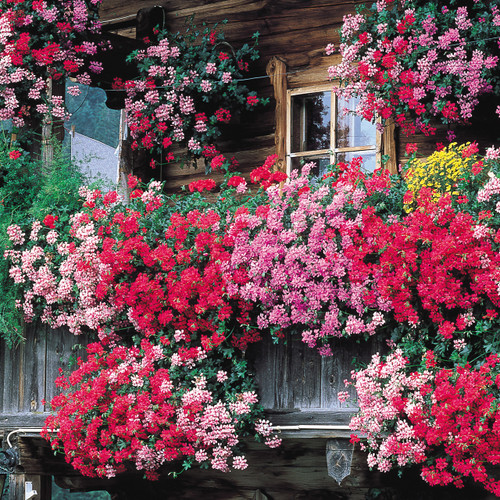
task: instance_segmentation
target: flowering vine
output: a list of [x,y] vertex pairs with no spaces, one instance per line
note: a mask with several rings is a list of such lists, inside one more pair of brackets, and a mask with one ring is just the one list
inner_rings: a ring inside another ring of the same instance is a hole
[[125,88],[127,95],[125,103],[129,128],[134,141],[131,147],[145,149],[154,154],[153,166],[158,162],[167,163],[175,159],[191,160],[207,156],[210,146],[220,135],[222,130],[231,120],[234,113],[244,109],[250,110],[267,101],[258,97],[245,86],[244,79],[248,76],[249,62],[258,58],[257,46],[258,32],[253,37],[254,45],[245,44],[237,50],[225,40],[223,32],[219,26],[204,27],[202,31],[191,25],[184,33],[157,32],[155,39],[148,40],[146,49],[134,52],[128,59],[138,66],[139,78],[132,81],[115,80],[114,88]]

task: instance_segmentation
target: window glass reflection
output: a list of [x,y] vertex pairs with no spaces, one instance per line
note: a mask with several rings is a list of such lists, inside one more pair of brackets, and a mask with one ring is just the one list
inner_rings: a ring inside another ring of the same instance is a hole
[[311,169],[310,174],[312,176],[323,176],[327,172],[330,165],[330,160],[329,156],[323,156],[321,157],[316,156],[312,157],[300,157],[302,158],[295,157],[291,158],[291,170],[301,170],[303,165],[310,162],[313,162],[317,165]]
[[362,169],[368,172],[373,172],[376,168],[376,154],[374,151],[370,151],[364,152],[357,151],[353,152],[339,152],[337,155],[337,162],[349,163],[352,159],[360,157],[363,158]]
[[292,96],[292,152],[300,152],[326,149],[330,148],[331,99],[331,92],[322,92],[304,95]]
[[[336,147],[342,148],[347,147],[356,147],[376,144],[376,125],[363,119],[359,116],[352,113],[359,102],[359,98],[352,98],[347,100],[339,97],[337,103],[336,137]],[[351,111],[346,114],[345,110]]]

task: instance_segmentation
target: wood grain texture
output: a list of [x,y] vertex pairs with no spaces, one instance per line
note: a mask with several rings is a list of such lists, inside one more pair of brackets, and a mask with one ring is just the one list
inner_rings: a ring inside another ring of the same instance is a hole
[[395,121],[390,121],[385,124],[384,131],[382,135],[382,154],[389,157],[387,162],[385,166],[391,174],[398,174],[398,165],[397,161],[398,157],[398,152],[396,144],[397,140]]
[[275,108],[275,143],[276,153],[278,157],[277,164],[277,169],[286,173],[286,160],[287,108],[287,68],[285,63],[277,57],[272,57],[267,64],[266,71],[270,78],[274,96]]
[[256,381],[261,402],[266,409],[278,411],[288,409],[337,411],[344,407],[338,400],[338,392],[347,390],[354,398],[355,392],[353,386],[345,387],[344,380],[350,380],[351,371],[354,367],[353,360],[368,362],[374,353],[383,350],[381,342],[374,338],[369,341],[356,342],[356,339],[339,339],[333,343],[333,357],[323,357],[319,353],[302,342],[299,335],[287,337],[285,342],[274,343],[268,335],[258,344],[249,349],[249,358],[254,362]]
[[50,401],[58,392],[54,382],[59,375],[59,368],[68,371],[71,357],[75,360],[83,352],[73,350],[76,344],[85,344],[89,341],[86,337],[76,338],[65,329],[53,330],[44,325],[35,323],[26,325],[24,335],[26,341],[11,349],[2,342],[0,346],[0,380],[3,381],[0,402],[0,422],[5,415],[40,413],[46,409],[42,402],[43,400]]
[[25,478],[24,474],[10,474],[9,479],[8,500],[20,500],[25,498]]

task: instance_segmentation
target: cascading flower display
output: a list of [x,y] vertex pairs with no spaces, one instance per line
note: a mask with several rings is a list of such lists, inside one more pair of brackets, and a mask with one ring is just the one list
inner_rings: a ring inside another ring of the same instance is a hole
[[[492,466],[500,464],[500,416],[497,403],[498,387],[498,364],[500,360],[497,354],[488,356],[480,368],[475,369],[466,363],[453,369],[438,367],[433,350],[426,352],[421,371],[410,370],[408,359],[399,348],[382,360],[377,354],[366,368],[353,373],[353,382],[356,388],[360,412],[351,420],[350,427],[366,436],[361,445],[362,449],[368,451],[368,465],[385,472],[393,468],[418,464],[423,479],[431,485],[444,485],[453,484],[459,488],[464,487],[464,478],[470,478],[484,485],[485,489],[500,496],[500,482],[488,469],[488,465]],[[357,443],[360,439],[353,434],[352,440]]]
[[[243,437],[253,433],[272,447],[279,443],[270,423],[263,420],[244,354],[248,344],[260,341],[263,335],[301,334],[303,342],[331,356],[330,338],[383,336],[391,350],[387,356],[377,355],[367,367],[352,373],[360,411],[351,424],[368,453],[368,464],[386,471],[394,467],[419,466],[427,483],[463,485],[468,477],[498,495],[500,489],[487,467],[498,463],[497,367],[500,296],[500,167],[498,151],[492,148],[481,158],[474,143],[450,146],[429,159],[432,170],[425,173],[413,152],[403,177],[390,176],[387,171],[363,172],[361,159],[335,165],[321,178],[310,178],[308,165],[289,176],[275,170],[276,156],[271,156],[246,178],[232,171],[232,163],[211,146],[206,152],[226,177],[215,193],[215,180],[195,181],[181,198],[166,198],[158,181],[143,187],[134,176],[129,178],[130,200],[125,205],[116,192],[82,188],[83,209],[72,215],[69,227],[54,211],[25,227],[11,225],[7,231],[12,245],[4,254],[11,263],[10,274],[20,293],[18,304],[27,320],[38,318],[53,326],[67,326],[74,334],[90,330],[99,336],[73,374],[58,379],[65,393],[52,400],[53,416],[47,421],[46,436],[74,467],[88,475],[109,477],[134,467],[153,479],[164,470],[180,470],[195,463],[220,470],[245,467],[246,462],[238,447]],[[431,174],[441,171],[440,161],[461,165],[443,182]],[[209,189],[218,202],[210,204],[204,197]]]
[[195,463],[225,472],[247,468],[246,458],[237,451],[242,437],[252,434],[263,437],[271,447],[280,444],[261,429],[262,423],[258,401],[245,361],[232,355],[230,350],[217,349],[215,345],[203,345],[200,335],[186,330],[164,330],[158,334],[143,338],[134,346],[90,344],[87,349],[88,356],[68,378],[60,377],[57,382],[60,387],[72,390],[54,398],[51,404],[56,413],[47,419],[43,435],[51,442],[53,449],[63,451],[67,462],[84,475],[110,478],[131,468],[144,472],[148,479],[157,479],[161,468],[169,467],[180,472]]
[[326,176],[318,189],[310,189],[309,164],[303,168],[301,175],[294,171],[286,185],[267,188],[265,204],[257,208],[254,213],[240,212],[228,230],[229,236],[235,240],[228,268],[233,273],[238,269],[245,278],[231,284],[230,289],[245,299],[259,305],[260,311],[256,324],[262,329],[269,328],[277,332],[289,328],[300,332],[305,343],[312,347],[318,347],[323,355],[332,355],[328,342],[330,338],[359,334],[371,335],[385,323],[385,313],[389,307],[389,303],[379,300],[370,268],[364,261],[366,254],[357,244],[361,225],[361,210],[370,192],[384,193],[389,189],[390,181],[387,172],[379,171],[366,184],[359,182],[355,172],[361,176],[360,163],[355,161],[349,174],[334,181],[333,177]]
[[451,339],[455,330],[464,330],[466,326],[464,317],[469,310],[487,305],[497,309],[500,305],[500,297],[498,293],[500,255],[493,236],[484,225],[478,224],[470,214],[453,210],[449,196],[440,198],[438,202],[432,202],[432,192],[423,188],[419,193],[417,209],[402,220],[386,225],[376,214],[365,220],[362,241],[376,241],[372,249],[379,257],[376,287],[382,298],[390,302],[394,317],[399,322],[405,322],[416,327],[422,323],[434,325],[443,337]]
[[[129,128],[134,141],[131,147],[144,149],[155,155],[156,162],[167,163],[175,159],[187,161],[202,157],[205,146],[213,142],[219,137],[224,126],[230,122],[233,114],[243,109],[254,109],[257,104],[265,103],[268,99],[259,99],[241,80],[247,76],[250,60],[256,60],[259,56],[256,48],[258,36],[254,34],[254,45],[245,44],[236,50],[227,42],[220,26],[216,25],[199,30],[192,25],[183,33],[158,32],[156,38],[149,40],[146,49],[134,52],[129,58],[139,68],[139,78],[132,81],[114,83],[116,88],[125,88],[127,95],[125,103]],[[179,147],[184,151],[180,154]]]
[[246,460],[238,449],[242,437],[253,435],[271,447],[279,446],[280,441],[262,414],[244,355],[248,344],[260,340],[260,332],[250,326],[251,304],[227,292],[222,266],[230,257],[221,218],[230,216],[238,204],[234,197],[235,187],[227,186],[227,202],[217,206],[217,211],[196,192],[187,200],[173,202],[161,193],[161,183],[153,181],[144,189],[132,175],[129,179],[130,203],[123,204],[118,193],[82,188],[83,209],[72,216],[70,227],[61,225],[56,214],[49,214],[41,221],[34,221],[25,235],[18,225],[9,226],[8,233],[14,247],[5,253],[12,260],[11,277],[25,291],[18,304],[28,322],[37,317],[54,327],[65,326],[74,334],[97,332],[99,340],[87,347],[87,357],[69,377],[61,376],[57,384],[66,391],[51,402],[54,415],[48,418],[44,434],[76,469],[87,476],[112,477],[131,468],[144,471],[148,478],[155,479],[162,467],[179,472],[195,463],[223,471],[246,468]]
[[102,72],[102,66],[93,58],[102,47],[81,37],[81,33],[96,33],[100,31],[98,10],[102,0],[55,0],[17,1],[1,0],[0,8],[0,120],[12,120],[13,126],[22,127],[29,119],[42,117],[50,114],[55,118],[63,119],[67,115],[62,96],[47,93],[49,78],[56,81],[66,76],[74,76],[80,83],[89,84],[93,75]]
[[[446,1],[436,0],[424,3],[413,0],[378,0],[370,9],[346,16],[341,30],[340,52],[342,63],[329,69],[330,77],[342,83],[336,91],[344,97],[358,96],[360,100],[355,112],[371,122],[378,115],[382,120],[393,119],[407,135],[420,131],[426,134],[434,134],[435,128],[430,122],[433,117],[447,124],[469,122],[482,94],[498,93],[500,82],[498,40],[500,33],[500,11],[498,5],[479,0],[465,4],[456,0]],[[334,51],[330,44],[328,52]]]
[[[159,181],[143,185],[131,175],[127,203],[115,192],[81,187],[82,208],[44,211],[42,217],[7,227],[10,246],[4,251],[24,319],[67,328],[72,334],[91,333],[95,337],[73,373],[61,375],[56,382],[62,393],[49,402],[53,411],[42,434],[73,467],[86,476],[109,478],[130,470],[143,471],[148,479],[157,479],[164,470],[176,474],[194,465],[226,472],[247,467],[241,440],[251,435],[273,448],[281,443],[270,422],[264,419],[244,351],[268,333],[276,340],[288,331],[324,355],[332,355],[330,339],[379,335],[388,343],[389,353],[375,355],[369,365],[351,373],[360,412],[352,418],[353,437],[368,454],[368,465],[384,471],[416,465],[428,484],[463,486],[468,478],[500,497],[500,483],[489,470],[500,463],[499,367],[500,287],[500,151],[491,147],[482,158],[476,143],[451,144],[419,162],[417,144],[407,144],[408,160],[399,179],[380,168],[370,174],[363,171],[361,158],[335,165],[321,178],[310,178],[310,164],[289,176],[276,170],[276,155],[246,176],[235,173],[236,159],[227,160],[214,143],[240,109],[254,110],[262,101],[243,84],[251,60],[258,58],[256,43],[236,49],[227,42],[219,25],[178,34],[159,31],[129,58],[141,75],[133,81],[114,81],[114,87],[126,91],[126,110],[134,147],[148,150],[153,164],[204,159],[208,170],[225,173],[223,183],[207,178],[190,183],[182,197],[165,197]],[[439,118],[446,124],[469,121],[482,95],[500,91],[499,65],[500,7],[483,2],[378,0],[370,10],[347,16],[341,31],[341,65],[330,69],[330,77],[340,80],[339,95],[360,97],[356,112],[367,120],[392,119],[408,134],[435,132],[430,119]],[[65,119],[63,99],[51,94],[47,82],[69,75],[86,84],[103,69],[95,56],[101,48],[85,36],[99,31],[98,10],[102,0],[0,0],[0,118],[20,127],[41,116]],[[29,155],[16,142],[1,150],[5,165],[24,167]]]

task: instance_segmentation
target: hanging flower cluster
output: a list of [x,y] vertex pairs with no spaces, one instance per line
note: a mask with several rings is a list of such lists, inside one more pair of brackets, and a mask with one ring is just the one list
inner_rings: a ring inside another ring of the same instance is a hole
[[[422,478],[431,485],[445,485],[452,484],[460,488],[464,486],[464,478],[470,478],[484,485],[487,490],[500,497],[500,483],[488,469],[488,465],[498,465],[500,461],[500,417],[497,400],[499,379],[498,364],[500,360],[498,354],[489,356],[478,370],[468,364],[452,369],[438,367],[434,353],[429,350],[425,356],[425,363],[420,372],[409,369],[409,361],[398,348],[383,360],[377,354],[365,369],[353,373],[353,382],[356,388],[360,413],[351,420],[351,429],[362,432],[367,437],[361,444],[362,449],[368,451],[368,465],[385,472],[397,467],[420,464]],[[359,441],[358,436],[352,436],[352,441]]]
[[269,328],[278,332],[285,328],[299,329],[305,342],[311,347],[317,346],[323,355],[332,355],[328,342],[330,338],[353,334],[372,334],[385,323],[384,315],[390,305],[381,299],[374,287],[373,273],[364,261],[366,253],[357,243],[361,236],[361,208],[373,188],[382,194],[389,189],[390,181],[386,171],[379,171],[366,184],[367,190],[356,185],[354,174],[362,175],[359,158],[350,167],[348,176],[340,176],[333,187],[333,177],[327,177],[318,189],[310,190],[309,165],[304,167],[300,176],[295,170],[285,185],[266,189],[266,204],[258,207],[254,213],[240,212],[227,232],[235,240],[229,270],[240,270],[246,278],[230,287],[243,298],[258,304],[261,311],[257,319],[258,328]]
[[51,402],[55,415],[47,420],[45,434],[55,450],[63,451],[68,462],[85,475],[111,477],[132,467],[143,471],[153,480],[163,465],[177,470],[197,463],[223,471],[246,468],[246,461],[237,449],[242,437],[253,434],[273,448],[281,442],[272,432],[272,426],[264,420],[243,354],[249,344],[261,340],[260,332],[250,326],[252,305],[238,296],[228,294],[222,267],[230,257],[230,243],[225,240],[223,222],[235,209],[235,188],[229,186],[216,211],[195,192],[190,201],[172,202],[161,193],[161,183],[153,181],[143,190],[135,177],[129,177],[130,204],[124,205],[115,191],[106,192],[82,188],[83,210],[73,215],[70,227],[61,224],[57,215],[49,214],[41,221],[35,221],[26,233],[16,224],[7,229],[14,247],[4,254],[12,261],[11,276],[23,291],[19,304],[28,322],[36,317],[54,327],[67,326],[74,335],[84,331],[97,332],[100,341],[88,346],[88,356],[68,378],[62,376],[57,383],[68,391]]
[[[98,33],[100,29],[98,10],[102,0],[37,0],[32,2],[1,0],[0,8],[0,120],[12,120],[13,126],[22,127],[29,118],[45,116],[50,113],[53,117],[61,119],[67,117],[62,95],[47,95],[48,78],[56,81],[66,76],[73,76],[81,83],[90,84],[91,75],[100,73],[102,68],[99,62],[92,60],[100,48],[96,43],[85,41],[80,35],[85,32]],[[73,91],[79,92],[76,86]]]
[[[362,173],[357,159],[347,169],[342,165],[339,172],[327,175],[311,189],[307,167],[299,178],[294,175],[283,187],[268,188],[266,192],[267,200],[252,213],[239,213],[228,231],[234,242],[229,270],[240,270],[246,279],[231,285],[231,291],[258,305],[258,327],[276,329],[291,328],[300,332],[304,341],[311,347],[318,346],[323,354],[332,354],[327,344],[329,338],[356,334],[371,335],[386,327],[403,324],[409,331],[424,324],[428,334],[450,340],[466,330],[468,314],[499,308],[500,256],[498,252],[499,232],[495,222],[500,214],[486,218],[487,206],[473,208],[465,195],[453,205],[450,195],[438,197],[431,188],[421,188],[415,198],[415,208],[409,215],[401,211],[403,203],[387,216],[387,200],[398,189],[403,201],[413,194],[408,184],[394,188],[386,171],[377,171],[371,176]],[[463,181],[456,189],[463,193],[467,183]],[[414,180],[409,166],[407,178]],[[474,154],[469,163],[477,164]],[[415,177],[420,167],[417,162]]]
[[225,472],[234,469],[244,469],[248,466],[245,457],[237,451],[242,437],[254,433],[272,447],[279,446],[280,440],[272,435],[271,425],[262,419],[257,397],[245,361],[239,356],[233,356],[231,350],[218,348],[225,339],[222,334],[215,344],[206,343],[198,332],[165,328],[159,334],[143,338],[132,346],[97,343],[87,346],[88,357],[69,378],[61,377],[56,381],[60,387],[72,391],[53,398],[51,405],[56,414],[47,418],[43,435],[51,442],[53,449],[64,452],[66,461],[85,476],[109,478],[133,468],[145,472],[147,479],[157,479],[162,466],[181,471],[195,463]]
[[[500,82],[498,52],[498,41],[500,34],[500,11],[498,5],[479,0],[462,5],[454,0],[443,2],[437,0],[423,3],[412,0],[377,0],[368,11],[345,16],[341,32],[340,53],[343,59],[340,65],[329,68],[330,77],[343,84],[337,91],[343,97],[360,96],[356,113],[371,122],[378,115],[384,120],[393,119],[407,135],[420,131],[432,135],[436,130],[429,122],[436,117],[444,123],[469,122],[482,94],[498,93]],[[334,51],[330,44],[328,52]]]
[[140,77],[132,81],[115,81],[114,88],[125,88],[127,95],[125,103],[129,128],[134,141],[131,147],[145,149],[153,154],[158,162],[168,163],[176,158],[175,149],[180,147],[186,151],[181,157],[186,160],[202,157],[206,146],[216,140],[222,130],[232,119],[233,114],[242,109],[252,109],[266,101],[258,98],[241,80],[247,78],[250,61],[258,58],[256,33],[253,46],[246,44],[237,50],[224,40],[224,34],[217,25],[199,31],[192,25],[183,33],[158,32],[155,40],[148,40],[146,49],[137,51],[128,58],[138,67]]

